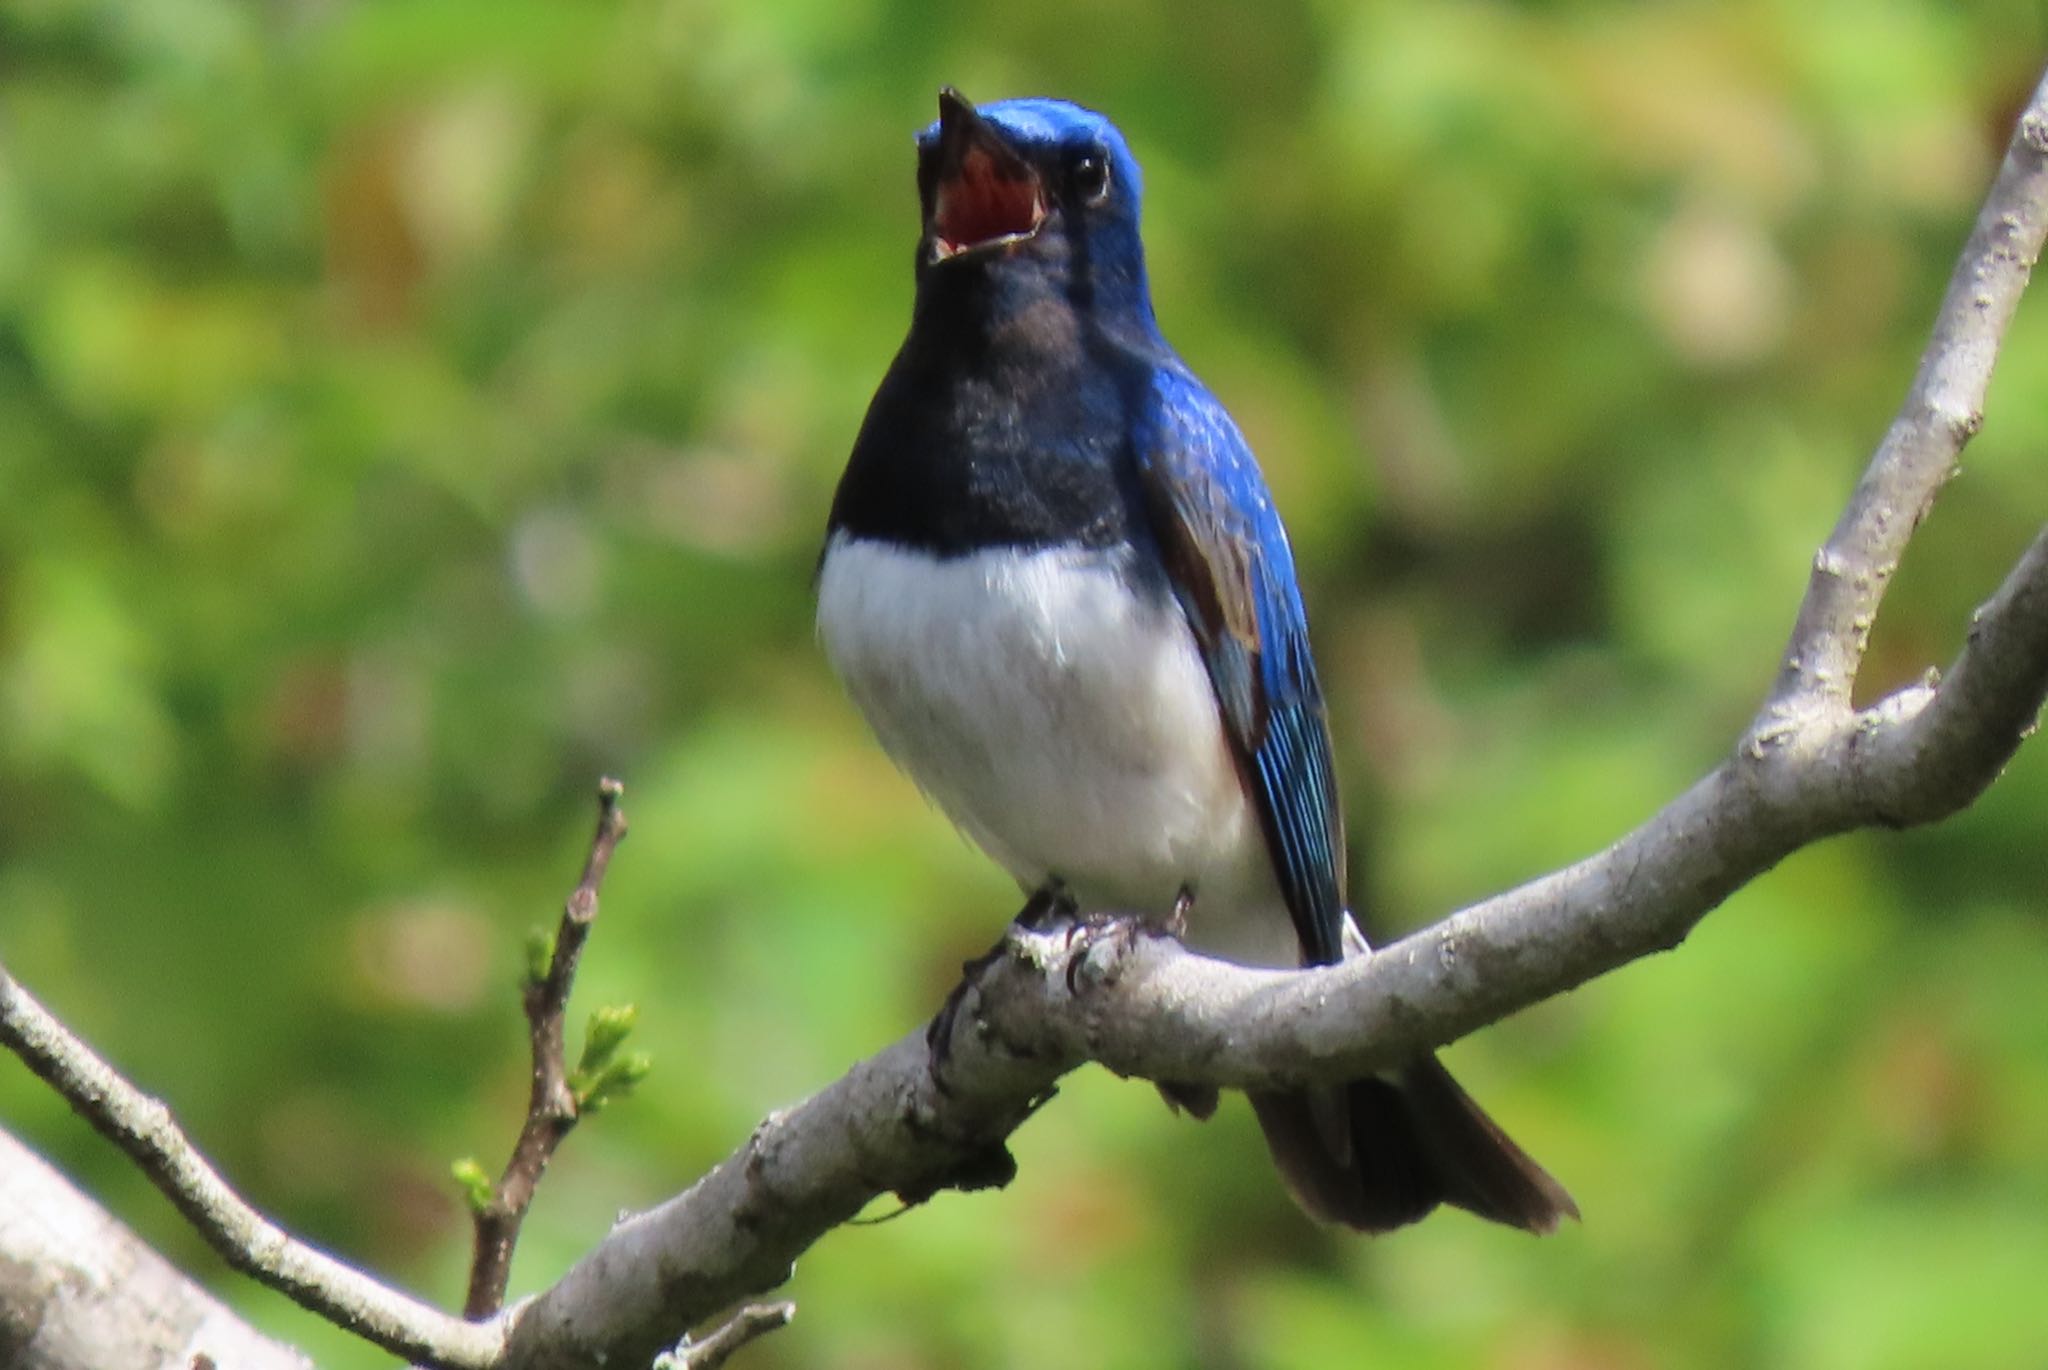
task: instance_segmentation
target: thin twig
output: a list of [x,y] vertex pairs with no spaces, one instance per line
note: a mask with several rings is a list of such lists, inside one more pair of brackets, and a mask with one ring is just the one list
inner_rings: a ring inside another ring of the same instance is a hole
[[69,1102],[94,1128],[118,1145],[228,1263],[337,1325],[407,1359],[457,1370],[483,1370],[498,1363],[506,1337],[501,1323],[472,1324],[409,1297],[290,1236],[235,1193],[189,1141],[163,1103],[142,1093],[75,1037],[0,967],[0,1040]]
[[[797,1255],[880,1193],[929,1194],[1001,1144],[1063,1072],[1089,1059],[1150,1078],[1262,1087],[1347,1078],[1400,1061],[1678,940],[1729,893],[1815,837],[1874,822],[1922,821],[1966,802],[1991,782],[2048,690],[2048,542],[2036,543],[1985,610],[1945,684],[1913,687],[1852,715],[1846,702],[1884,583],[1975,420],[2003,328],[2042,240],[2048,135],[2048,82],[2035,91],[1957,275],[1906,405],[1820,558],[1771,699],[1738,753],[1609,850],[1476,906],[1365,958],[1306,972],[1261,971],[1204,960],[1159,939],[1073,941],[1056,928],[1020,930],[967,990],[941,1090],[923,1031],[912,1033],[800,1105],[764,1120],[744,1146],[682,1195],[620,1224],[551,1289],[517,1309],[500,1359],[503,1319],[472,1327],[425,1308],[292,1241],[237,1199],[176,1131],[161,1105],[141,1096],[71,1038],[0,971],[0,1038],[130,1153],[229,1260],[335,1321],[405,1355],[447,1366],[533,1370],[644,1363],[685,1328],[788,1278]],[[1896,805],[1933,787],[1939,799],[1930,809]]]
[[2003,162],[1950,279],[1927,347],[1902,405],[1831,535],[1819,551],[1760,729],[1766,736],[1788,709],[1827,708],[1845,712],[1876,613],[1909,540],[1958,466],[1962,448],[1981,426],[1985,398],[1998,349],[2039,254],[2048,224],[2048,108],[2038,87],[2016,126]]
[[717,1370],[745,1345],[788,1324],[795,1315],[795,1305],[787,1300],[775,1303],[746,1305],[714,1331],[700,1338],[685,1337],[672,1351],[655,1359],[654,1370]]
[[487,1203],[475,1206],[473,1260],[464,1311],[468,1318],[484,1318],[500,1311],[521,1226],[549,1160],[579,1119],[580,1108],[570,1085],[565,1048],[566,1011],[582,949],[597,916],[599,891],[614,852],[627,833],[620,781],[606,776],[598,785],[599,817],[579,882],[565,902],[545,977],[527,979],[522,994],[531,1047],[531,1083],[526,1117],[504,1170]]

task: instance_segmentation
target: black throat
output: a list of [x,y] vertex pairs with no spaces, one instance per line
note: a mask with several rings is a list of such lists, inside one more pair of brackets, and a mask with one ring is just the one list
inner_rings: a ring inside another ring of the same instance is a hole
[[953,557],[989,547],[1114,546],[1145,535],[1134,488],[1135,464],[1128,437],[1157,360],[1139,340],[1106,336],[1072,298],[1017,262],[993,254],[985,260],[944,262],[923,274],[911,330],[870,406],[834,500],[829,530]]

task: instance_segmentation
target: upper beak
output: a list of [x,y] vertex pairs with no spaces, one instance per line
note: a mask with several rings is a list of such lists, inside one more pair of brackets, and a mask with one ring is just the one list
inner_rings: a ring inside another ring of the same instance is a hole
[[1035,170],[962,94],[948,85],[939,94],[940,124],[931,226],[934,260],[944,259],[980,247],[1026,239],[1039,227],[1047,212],[1043,186]]

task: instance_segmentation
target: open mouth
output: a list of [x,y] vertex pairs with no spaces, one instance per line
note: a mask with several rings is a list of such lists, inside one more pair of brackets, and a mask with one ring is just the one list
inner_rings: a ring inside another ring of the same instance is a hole
[[1046,218],[1047,206],[1038,174],[959,93],[948,87],[940,96],[941,121],[938,174],[932,216],[933,257],[937,260],[1029,238]]

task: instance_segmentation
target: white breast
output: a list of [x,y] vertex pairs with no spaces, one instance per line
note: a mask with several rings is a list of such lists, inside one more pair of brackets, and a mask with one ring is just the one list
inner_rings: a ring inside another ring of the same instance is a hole
[[1191,941],[1237,959],[1291,965],[1298,956],[1260,830],[1225,742],[1205,669],[1177,604],[1132,593],[1108,552],[993,550],[947,559],[839,534],[833,538],[821,569],[818,624],[827,655],[888,752],[954,821],[1028,890],[1057,877],[1089,908],[1164,911],[1184,884],[1198,892]]

